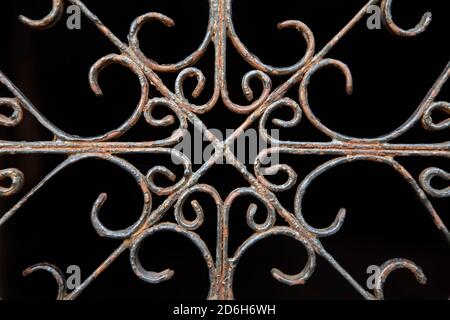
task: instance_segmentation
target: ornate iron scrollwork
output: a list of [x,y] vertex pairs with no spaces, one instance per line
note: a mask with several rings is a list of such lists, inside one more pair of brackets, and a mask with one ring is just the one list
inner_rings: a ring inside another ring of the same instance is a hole
[[[0,218],[0,228],[13,218],[17,211],[51,179],[62,170],[75,163],[90,158],[107,161],[117,166],[133,177],[142,190],[143,200],[142,214],[133,224],[122,230],[111,230],[104,226],[99,217],[99,212],[107,198],[107,194],[100,194],[92,207],[91,218],[93,226],[100,236],[122,240],[120,246],[78,287],[68,293],[63,273],[55,266],[48,264],[38,264],[24,271],[25,276],[36,271],[49,271],[58,283],[58,299],[75,299],[110,265],[122,254],[128,250],[132,269],[143,282],[156,283],[169,280],[175,272],[169,269],[161,272],[148,271],[141,265],[138,254],[144,239],[158,232],[173,232],[181,234],[193,242],[201,252],[209,270],[210,288],[208,299],[233,299],[233,276],[240,259],[251,246],[262,239],[276,235],[282,235],[295,239],[305,247],[308,257],[306,264],[298,274],[289,275],[278,269],[272,269],[274,279],[288,285],[301,285],[308,281],[315,269],[317,255],[326,260],[366,299],[384,299],[383,285],[390,273],[401,267],[411,271],[420,283],[426,283],[426,278],[421,268],[409,260],[397,259],[386,262],[376,280],[377,286],[374,292],[367,291],[324,248],[320,239],[337,233],[345,222],[346,210],[341,208],[330,226],[320,229],[311,226],[304,218],[302,200],[310,184],[325,172],[346,163],[358,161],[369,161],[384,164],[399,173],[412,188],[432,218],[437,228],[450,244],[450,233],[433,206],[430,197],[444,198],[450,196],[449,187],[439,190],[432,187],[430,181],[435,178],[450,180],[450,174],[439,168],[425,168],[420,176],[415,178],[397,161],[396,157],[425,156],[450,158],[450,142],[431,144],[399,144],[391,142],[420,122],[427,131],[447,130],[450,126],[450,120],[433,123],[432,115],[437,109],[450,114],[450,103],[435,100],[450,75],[450,62],[446,67],[420,105],[408,120],[396,130],[376,138],[366,139],[347,136],[325,125],[314,112],[308,100],[308,86],[313,76],[323,68],[335,68],[345,76],[347,94],[353,93],[353,79],[349,67],[343,62],[327,57],[335,46],[365,15],[369,6],[380,5],[384,24],[389,31],[398,36],[408,37],[423,33],[431,22],[431,14],[427,12],[415,28],[404,30],[394,22],[391,12],[392,0],[370,0],[332,40],[317,52],[313,32],[302,21],[283,21],[278,28],[292,28],[297,30],[305,40],[307,48],[303,57],[294,65],[281,68],[265,64],[244,45],[234,28],[231,8],[233,0],[209,0],[209,21],[205,36],[198,48],[183,60],[172,64],[160,64],[141,52],[138,37],[140,28],[151,19],[170,27],[174,25],[173,19],[159,13],[151,12],[140,16],[132,22],[127,43],[117,38],[81,0],[53,0],[52,11],[39,21],[20,16],[20,20],[30,27],[41,29],[53,27],[61,17],[65,2],[78,6],[82,12],[118,49],[120,53],[107,55],[94,64],[89,73],[90,86],[96,95],[103,94],[98,82],[98,74],[111,64],[120,64],[135,74],[140,83],[141,95],[138,105],[128,119],[116,129],[95,137],[84,137],[68,134],[50,122],[4,74],[0,72],[0,81],[14,97],[0,99],[0,104],[8,107],[13,111],[10,116],[0,115],[0,125],[10,127],[20,124],[23,112],[31,113],[55,138],[51,141],[29,142],[0,141],[0,154],[54,153],[68,155],[67,159],[56,168]],[[297,180],[296,171],[286,164],[280,164],[270,168],[263,168],[263,160],[273,153],[332,155],[338,157],[321,165],[300,182],[295,195],[294,213],[288,210],[277,200],[277,193],[293,188]],[[259,224],[254,220],[257,204],[251,204],[247,211],[247,223],[255,233],[233,253],[228,252],[228,221],[230,208],[235,199],[244,195],[252,197],[266,208],[266,220]],[[224,158],[242,174],[249,185],[235,190],[224,200],[213,186],[200,184],[199,179],[219,158]],[[203,131],[215,149],[214,156],[197,171],[193,171],[191,161],[173,148],[181,140],[188,123]],[[190,201],[196,217],[189,221],[183,212],[183,203],[200,192],[213,199],[217,206],[217,253],[215,258],[196,231],[207,217],[198,201]],[[220,97],[231,112],[248,115],[246,119],[233,135],[222,141],[209,132],[199,116],[215,107]],[[243,59],[255,69],[242,78],[242,92],[249,101],[248,105],[240,105],[232,101],[227,90],[226,58],[227,38]],[[258,155],[252,172],[237,159],[230,148],[233,142],[255,122],[259,123],[259,130],[270,145]],[[201,94],[207,78],[195,65],[212,44],[215,49],[215,66],[214,91],[208,102],[202,105],[193,104],[185,94],[184,81],[193,76],[198,83],[191,95],[194,99]],[[269,135],[266,124],[270,120],[280,128],[294,127],[303,121],[308,121],[329,138],[330,142],[281,141]],[[167,167],[159,165],[144,174],[119,155],[134,152],[175,155],[184,169],[183,177],[178,177]],[[120,142],[115,140],[136,124],[142,116],[152,127],[167,127],[179,121],[179,127],[167,138],[155,141],[137,142]],[[0,172],[0,180],[10,179],[9,186],[0,188],[0,196],[5,197],[19,193],[25,176],[15,168],[2,168]],[[268,170],[280,170],[288,175],[287,181],[276,185],[264,178]],[[177,72],[175,90],[171,91],[157,74],[166,72]],[[274,111],[281,108],[290,109],[292,116],[291,120],[271,119]],[[173,186],[159,187],[153,178],[157,175],[163,175],[173,181]],[[255,79],[262,84],[263,89],[260,97],[254,97],[250,81]],[[156,106],[165,107],[170,114],[160,119],[154,118],[153,111]],[[270,78],[279,75],[289,76],[288,80],[274,89]],[[287,90],[298,86],[298,102],[286,97]],[[162,222],[162,218],[173,207],[176,223]],[[152,194],[167,197],[159,207],[153,207]],[[149,86],[155,87],[163,97],[149,98]],[[276,226],[276,215],[285,220],[289,226]]]

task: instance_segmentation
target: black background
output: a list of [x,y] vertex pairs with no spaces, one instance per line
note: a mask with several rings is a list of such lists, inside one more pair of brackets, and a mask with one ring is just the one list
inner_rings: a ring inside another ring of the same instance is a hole
[[[337,168],[324,175],[313,184],[305,200],[305,217],[312,226],[323,227],[331,224],[339,208],[346,207],[348,214],[343,228],[338,234],[323,240],[324,246],[361,285],[366,284],[368,265],[379,265],[394,257],[409,258],[422,267],[429,280],[426,286],[419,285],[408,271],[393,273],[386,285],[386,298],[413,299],[447,299],[450,295],[450,262],[449,247],[406,182],[388,167],[370,163],[356,163]],[[328,56],[347,63],[354,77],[355,93],[349,97],[345,94],[343,78],[334,69],[321,71],[310,86],[310,100],[316,114],[330,127],[343,133],[360,137],[373,137],[392,131],[409,118],[448,62],[450,51],[448,44],[450,22],[444,0],[417,1],[395,0],[393,9],[395,22],[405,28],[414,26],[425,11],[433,11],[433,23],[425,34],[414,38],[398,38],[383,30],[368,30],[364,21],[348,34]],[[38,262],[52,262],[64,270],[70,265],[80,265],[84,280],[119,245],[119,241],[99,238],[92,227],[89,216],[91,207],[100,192],[107,192],[109,197],[103,209],[102,221],[110,228],[122,228],[132,224],[141,213],[142,198],[139,188],[126,173],[105,162],[89,160],[70,167],[50,182],[3,227],[0,234],[0,275],[3,298],[51,299],[55,294],[55,286],[49,274],[38,273],[28,278],[21,277],[22,270]],[[0,10],[0,68],[26,95],[49,120],[67,132],[85,136],[103,133],[121,124],[129,115],[139,99],[139,87],[135,76],[123,68],[115,66],[106,69],[99,79],[106,95],[99,100],[89,89],[87,76],[90,66],[103,56],[117,51],[86,18],[82,18],[82,30],[66,29],[65,18],[54,28],[44,31],[29,30],[16,19],[20,13],[35,18],[48,14],[50,1],[4,0]],[[233,6],[235,27],[243,42],[266,63],[278,66],[294,64],[304,53],[304,41],[292,30],[277,31],[276,23],[297,18],[307,24],[315,34],[317,52],[365,5],[365,0],[331,1],[279,1],[236,0]],[[174,279],[158,285],[149,285],[141,281],[131,272],[127,251],[82,294],[81,299],[132,298],[147,299],[200,299],[206,297],[209,286],[206,266],[195,246],[181,236],[170,233],[154,235],[142,248],[141,260],[148,269],[159,271],[168,267],[177,271]],[[358,293],[320,256],[314,275],[304,286],[288,287],[271,278],[270,269],[275,266],[288,273],[296,273],[304,266],[306,255],[302,245],[286,238],[271,238],[256,244],[243,258],[235,274],[234,292],[237,299],[262,298],[289,299],[360,299]],[[176,28],[168,29],[156,23],[145,25],[140,36],[142,50],[161,64],[181,60],[196,48],[204,36],[208,14],[207,1],[160,0],[105,1],[90,0],[85,3],[124,42],[133,18],[150,11],[163,13],[176,20]],[[1,156],[1,168],[17,167],[25,173],[26,185],[20,194],[0,201],[2,212],[7,210],[59,163],[65,158],[61,156]],[[224,199],[233,189],[248,185],[231,166],[221,165],[211,169],[201,181],[216,187]],[[251,233],[245,222],[245,212],[252,199],[245,198],[237,201],[230,211],[230,255]],[[228,43],[228,83],[233,101],[245,103],[240,87],[241,77],[251,69]],[[43,140],[53,138],[28,113],[21,125],[13,129],[0,129],[3,140]],[[209,128],[237,128],[245,117],[232,114],[219,102],[212,111],[200,117]],[[300,141],[327,141],[305,118],[299,126],[282,132],[282,138]],[[214,253],[216,224],[214,207],[210,199],[200,197],[207,219],[199,232]],[[280,158],[295,169],[300,179],[330,157],[293,156]],[[450,172],[448,160],[430,158],[398,158],[416,178],[424,168],[435,166]],[[432,133],[416,128],[395,142],[441,142],[449,140],[448,131]],[[120,141],[142,141],[159,137],[162,131],[150,127],[143,120]],[[206,103],[212,91],[213,46],[197,64],[208,80],[205,91],[198,101]],[[170,159],[151,155],[123,156],[144,172],[158,164],[164,163],[171,168]],[[445,223],[450,226],[448,199],[432,200]],[[279,195],[280,202],[292,211],[296,187]],[[161,75],[163,79],[172,89],[176,74]],[[449,101],[449,83],[438,98]],[[273,78],[274,88],[287,79]],[[288,95],[298,100],[296,86]],[[173,221],[172,210],[167,213],[165,220]],[[259,218],[264,220],[264,211],[259,207]],[[162,200],[154,196],[154,208]],[[445,182],[437,181],[436,187],[445,187]]]

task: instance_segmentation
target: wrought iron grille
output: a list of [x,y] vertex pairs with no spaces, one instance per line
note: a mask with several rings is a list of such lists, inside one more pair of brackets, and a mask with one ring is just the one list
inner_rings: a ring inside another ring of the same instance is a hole
[[[353,84],[351,71],[344,62],[327,57],[332,50],[350,30],[364,19],[370,6],[377,5],[381,8],[382,20],[387,30],[400,37],[413,37],[426,31],[431,22],[431,13],[426,13],[416,27],[405,31],[395,23],[391,13],[392,0],[371,0],[318,52],[315,47],[315,38],[308,26],[301,22],[292,20],[280,23],[278,28],[293,28],[302,35],[307,45],[307,51],[299,62],[289,67],[279,68],[265,64],[247,48],[236,33],[232,18],[232,0],[209,0],[209,20],[206,34],[198,49],[180,62],[172,64],[160,64],[146,56],[141,50],[138,35],[141,28],[147,21],[158,21],[169,27],[174,25],[174,21],[163,14],[152,12],[140,16],[133,21],[126,42],[118,38],[81,0],[67,0],[65,2],[78,6],[82,12],[118,49],[120,53],[107,55],[94,64],[89,73],[90,87],[99,97],[102,93],[97,79],[102,70],[112,64],[119,64],[131,70],[138,78],[141,88],[140,100],[132,115],[118,128],[98,136],[82,137],[69,134],[51,123],[4,74],[0,72],[0,81],[13,96],[0,99],[0,104],[11,109],[10,115],[0,115],[0,126],[13,127],[20,123],[24,112],[28,112],[55,137],[52,141],[26,142],[0,141],[0,154],[62,154],[68,157],[0,218],[0,228],[13,218],[22,206],[56,175],[66,168],[79,161],[92,158],[105,160],[121,168],[133,178],[141,189],[144,201],[141,217],[133,224],[122,230],[110,230],[100,221],[99,213],[107,198],[106,194],[100,194],[92,207],[91,218],[93,225],[99,236],[122,240],[120,245],[95,271],[73,290],[68,290],[64,273],[56,266],[46,263],[37,264],[24,271],[25,276],[39,270],[50,272],[58,284],[58,299],[68,300],[75,299],[121,255],[128,251],[131,266],[137,277],[146,282],[154,284],[169,280],[175,273],[168,269],[161,272],[148,271],[140,264],[139,253],[142,242],[155,233],[174,232],[183,235],[198,247],[206,263],[209,272],[210,288],[207,299],[233,299],[233,276],[240,259],[252,245],[261,240],[276,235],[291,237],[301,243],[307,251],[308,260],[301,273],[289,275],[278,269],[272,269],[273,278],[287,285],[301,285],[308,281],[316,267],[316,256],[323,257],[364,299],[384,299],[384,282],[394,270],[408,268],[423,285],[426,281],[426,276],[420,267],[411,261],[399,258],[388,261],[381,266],[373,293],[368,291],[349,274],[324,247],[321,240],[338,232],[345,222],[346,210],[341,208],[331,226],[319,229],[312,226],[305,220],[303,213],[303,198],[310,185],[325,172],[346,163],[364,161],[380,163],[398,172],[411,187],[430,215],[439,232],[450,244],[450,233],[432,203],[430,198],[446,198],[450,196],[450,188],[436,189],[431,182],[434,178],[450,179],[449,173],[437,167],[425,168],[419,177],[415,177],[396,160],[400,157],[436,157],[446,159],[450,158],[450,143],[402,144],[392,142],[419,123],[428,131],[442,131],[450,128],[450,119],[436,122],[432,116],[436,112],[450,113],[450,103],[436,100],[450,74],[450,62],[445,68],[412,116],[396,130],[376,138],[357,138],[340,133],[326,126],[316,115],[308,102],[308,89],[312,76],[324,68],[336,68],[345,76],[347,93],[352,94]],[[335,156],[306,176],[297,188],[293,213],[285,208],[277,198],[277,193],[294,188],[298,175],[288,164],[279,164],[265,168],[263,160],[275,153],[295,155]],[[266,220],[262,224],[255,221],[256,204],[252,204],[247,211],[247,224],[255,232],[233,254],[228,251],[229,210],[234,201],[241,196],[251,196],[266,207]],[[197,200],[190,201],[196,217],[188,220],[182,206],[190,198],[199,192],[213,199],[217,207],[217,235],[215,257],[196,231],[207,217]],[[227,87],[226,62],[227,40],[253,69],[242,78],[242,91],[250,102],[247,106],[232,102]],[[196,171],[188,158],[173,147],[183,139],[188,124],[201,131],[214,148],[214,155]],[[248,185],[234,190],[224,199],[213,186],[200,183],[200,178],[222,158],[240,173]],[[247,117],[235,132],[221,142],[199,118],[216,106],[220,98],[230,111]],[[257,155],[252,173],[234,154],[230,146],[255,123],[269,147]],[[197,84],[191,96],[198,97],[205,87],[206,77],[195,65],[210,46],[214,47],[215,56],[214,77],[214,92],[208,103],[200,105],[193,104],[185,94],[184,82],[189,78],[196,78]],[[270,135],[267,126],[269,120],[280,129],[298,126],[303,117],[328,138],[329,142],[282,141]],[[155,166],[145,174],[120,156],[135,153],[174,155],[185,170],[180,179],[169,169],[162,165]],[[168,138],[144,142],[121,142],[116,140],[135,125],[142,116],[152,127],[166,127],[178,122],[179,126]],[[20,192],[24,182],[24,174],[16,168],[1,168],[0,180],[9,180],[9,185],[0,187],[0,197],[7,197]],[[30,27],[39,29],[52,28],[60,19],[64,10],[64,0],[54,0],[51,12],[41,20],[34,20],[21,16],[20,20]],[[177,72],[175,90],[170,90],[157,74]],[[282,171],[289,178],[283,183],[271,183],[266,176],[275,171]],[[261,95],[255,99],[250,83],[254,79],[264,86]],[[273,113],[282,109],[292,112],[292,118],[288,120],[274,118]],[[172,187],[160,186],[154,181],[159,174],[173,181]],[[271,77],[286,75],[288,80],[276,88],[272,87]],[[172,114],[158,119],[154,114],[155,107],[167,108]],[[157,207],[152,207],[152,194],[165,197],[163,203]],[[288,90],[298,87],[299,102],[286,96]],[[170,209],[174,209],[175,223],[161,221]],[[157,98],[149,96],[150,87],[154,87],[162,96]],[[276,226],[276,217],[281,217],[288,226]]]

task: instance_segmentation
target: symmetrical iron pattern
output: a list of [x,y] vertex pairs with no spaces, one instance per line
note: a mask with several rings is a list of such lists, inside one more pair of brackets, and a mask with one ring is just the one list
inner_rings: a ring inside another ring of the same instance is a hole
[[[277,269],[272,270],[273,277],[286,285],[302,285],[309,279],[315,270],[317,256],[322,257],[366,299],[384,299],[383,286],[390,273],[399,268],[408,268],[422,285],[427,281],[424,272],[414,263],[404,259],[396,259],[385,262],[377,278],[374,292],[368,291],[351,276],[324,248],[320,240],[339,231],[343,224],[346,213],[345,208],[339,211],[335,220],[329,227],[318,229],[308,224],[303,215],[302,200],[310,184],[323,173],[343,164],[358,161],[370,161],[385,164],[400,174],[412,188],[430,215],[439,231],[450,243],[450,233],[431,203],[430,197],[443,198],[450,196],[450,187],[440,190],[432,187],[430,182],[434,177],[450,180],[450,174],[438,168],[426,168],[419,177],[414,177],[397,161],[396,157],[433,157],[450,158],[450,142],[431,144],[393,144],[393,139],[398,138],[420,122],[425,129],[434,131],[450,129],[450,119],[435,124],[432,115],[438,109],[450,115],[450,103],[435,100],[450,75],[450,62],[446,67],[420,105],[406,123],[394,131],[378,138],[364,139],[346,136],[324,125],[311,108],[308,101],[308,86],[313,75],[325,67],[337,68],[345,76],[347,94],[352,92],[352,75],[345,63],[326,57],[334,47],[355,25],[363,20],[370,5],[380,5],[385,27],[393,34],[403,37],[412,37],[425,31],[432,20],[429,12],[415,28],[405,30],[396,25],[391,14],[392,0],[370,0],[356,15],[326,46],[316,53],[313,33],[303,22],[291,20],[280,23],[279,28],[294,28],[302,35],[307,44],[307,50],[299,62],[289,67],[279,68],[264,64],[260,59],[250,52],[237,35],[232,20],[232,0],[209,0],[209,21],[205,37],[198,49],[182,61],[174,64],[160,64],[149,58],[140,50],[138,34],[142,26],[150,20],[156,20],[169,27],[174,25],[174,21],[160,13],[150,12],[135,19],[131,26],[127,42],[118,39],[84,3],[78,0],[65,0],[80,7],[82,12],[118,49],[119,53],[105,56],[93,65],[89,73],[90,87],[99,96],[103,93],[98,84],[98,75],[107,65],[120,64],[129,69],[138,77],[141,88],[141,98],[132,115],[117,129],[95,137],[82,137],[68,134],[48,121],[4,74],[0,72],[0,81],[12,94],[13,98],[1,98],[0,103],[12,109],[11,116],[0,115],[0,125],[10,127],[17,125],[21,120],[24,109],[31,114],[54,135],[53,141],[31,142],[16,142],[0,141],[0,154],[65,154],[67,158],[0,218],[1,228],[34,195],[51,179],[65,168],[79,161],[90,158],[105,160],[116,165],[131,175],[142,190],[144,202],[141,216],[134,224],[123,230],[110,230],[103,225],[99,218],[99,212],[107,198],[106,194],[101,194],[93,206],[91,214],[92,224],[100,236],[122,240],[120,246],[77,288],[69,292],[64,275],[57,267],[46,263],[34,265],[25,271],[25,276],[37,270],[45,270],[55,277],[59,288],[58,299],[75,299],[124,252],[129,251],[131,267],[139,278],[151,284],[169,280],[175,274],[171,269],[158,272],[144,270],[138,255],[143,240],[157,232],[175,232],[183,235],[194,243],[202,253],[208,267],[210,284],[208,299],[233,299],[233,276],[240,259],[253,244],[269,236],[282,235],[296,239],[306,248],[308,260],[302,271],[295,275],[288,275]],[[276,193],[295,187],[297,176],[291,166],[279,164],[263,169],[263,160],[273,153],[286,153],[296,155],[332,155],[337,157],[318,167],[298,185],[293,213],[279,203]],[[244,195],[255,198],[264,205],[267,211],[266,221],[261,224],[255,222],[256,203],[247,209],[247,223],[255,232],[233,254],[228,253],[229,210],[235,199]],[[285,107],[294,114],[290,120],[272,119],[272,123],[281,128],[297,126],[304,115],[317,129],[330,138],[329,142],[320,143],[275,140],[268,132],[266,125],[274,111]],[[184,202],[199,192],[210,196],[217,205],[217,238],[215,258],[196,231],[207,217],[196,200],[190,201],[197,217],[192,221],[187,219],[183,211]],[[215,149],[214,156],[194,173],[190,160],[172,147],[182,139],[189,122],[202,132]],[[211,133],[198,116],[214,108],[220,97],[231,112],[249,115],[240,127],[223,142]],[[199,184],[199,179],[220,159],[225,159],[240,172],[249,185],[232,191],[225,200],[212,185]],[[250,102],[247,106],[232,102],[227,91],[226,61],[227,39],[231,40],[233,47],[254,69],[243,77],[241,89]],[[255,122],[258,122],[260,132],[271,146],[258,155],[252,173],[236,157],[229,146]],[[202,72],[194,66],[212,43],[215,49],[214,93],[207,104],[195,105],[184,94],[184,81],[191,76],[197,78],[197,85],[191,96],[198,97],[202,92],[206,80]],[[131,153],[160,154],[174,154],[184,167],[183,177],[179,178],[166,166],[155,166],[146,175],[119,156]],[[144,142],[120,142],[116,140],[134,125],[142,115],[152,127],[165,127],[179,122],[179,127],[166,139]],[[20,20],[31,27],[41,29],[52,27],[62,16],[64,9],[63,0],[53,0],[53,8],[47,16],[40,20],[32,20],[22,16]],[[10,178],[9,187],[0,187],[0,196],[5,197],[20,192],[25,177],[18,169],[5,169],[0,170],[0,179]],[[284,184],[275,184],[266,180],[265,173],[279,169],[289,176]],[[178,72],[174,93],[163,83],[157,73]],[[263,84],[262,94],[255,100],[250,83],[254,78]],[[156,175],[163,175],[175,183],[170,187],[157,186],[154,179]],[[271,76],[288,75],[289,79],[276,89],[272,88]],[[155,118],[152,113],[156,106],[169,108],[170,114],[161,119]],[[299,103],[285,96],[286,92],[294,86],[299,86]],[[173,206],[176,223],[162,222],[163,217]],[[163,203],[156,208],[152,207],[152,194],[165,196]],[[149,97],[149,86],[154,86],[162,96],[157,98]],[[277,214],[284,219],[288,226],[275,226]]]

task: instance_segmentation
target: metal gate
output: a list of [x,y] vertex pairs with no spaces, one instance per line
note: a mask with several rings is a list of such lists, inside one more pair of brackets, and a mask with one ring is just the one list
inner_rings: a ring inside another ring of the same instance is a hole
[[[307,50],[297,63],[289,67],[278,68],[265,64],[245,46],[237,34],[232,18],[232,0],[209,0],[209,19],[206,35],[197,50],[178,63],[160,64],[146,56],[141,50],[138,36],[141,28],[146,22],[157,21],[170,28],[175,22],[163,14],[151,12],[138,17],[133,21],[126,41],[118,38],[84,2],[77,0],[54,0],[51,12],[39,21],[20,16],[20,20],[30,27],[38,29],[52,28],[59,21],[64,12],[64,3],[78,6],[81,11],[119,51],[103,57],[94,64],[89,72],[90,85],[96,96],[103,94],[97,79],[102,70],[112,64],[119,64],[131,70],[140,81],[141,97],[132,115],[116,129],[94,137],[82,137],[69,134],[51,123],[4,74],[0,72],[0,80],[13,96],[1,98],[0,104],[11,109],[10,115],[0,115],[0,126],[13,127],[20,123],[24,112],[30,113],[55,138],[51,141],[17,142],[0,141],[0,154],[62,154],[68,157],[0,218],[0,227],[4,228],[27,201],[32,197],[51,179],[67,167],[81,160],[92,158],[105,160],[119,167],[135,179],[142,192],[144,202],[141,216],[134,224],[122,230],[110,230],[102,223],[99,214],[107,198],[107,194],[100,194],[92,207],[91,222],[99,236],[121,240],[121,244],[103,263],[76,288],[68,291],[66,275],[56,266],[46,263],[37,264],[24,271],[25,276],[40,270],[52,273],[58,285],[58,299],[67,300],[75,299],[121,255],[127,252],[133,272],[143,281],[154,284],[169,280],[175,273],[171,270],[156,272],[147,270],[142,266],[138,255],[142,242],[151,235],[162,232],[173,232],[183,235],[198,247],[206,263],[209,272],[210,288],[207,299],[233,299],[233,276],[240,259],[253,244],[270,236],[281,235],[293,238],[303,245],[307,252],[308,260],[302,271],[293,275],[274,268],[271,275],[285,285],[301,285],[307,282],[315,270],[317,257],[324,258],[364,299],[384,299],[384,282],[394,270],[408,268],[423,285],[427,279],[421,268],[412,261],[400,258],[384,262],[377,274],[373,292],[369,291],[352,277],[325,248],[321,239],[337,233],[345,223],[346,209],[339,210],[333,223],[327,227],[319,229],[310,225],[303,215],[303,198],[309,187],[320,175],[336,167],[353,162],[376,162],[395,170],[408,183],[431,217],[437,229],[450,244],[450,233],[432,203],[432,198],[446,198],[450,196],[450,188],[437,189],[431,184],[434,179],[450,180],[450,173],[436,167],[424,168],[419,177],[414,176],[396,159],[412,157],[434,157],[446,159],[450,158],[450,143],[401,144],[392,142],[406,133],[417,124],[430,131],[442,131],[450,129],[450,122],[447,118],[437,123],[433,117],[435,111],[450,114],[450,104],[436,99],[450,76],[450,62],[444,69],[418,107],[407,121],[396,130],[376,138],[358,138],[345,135],[330,128],[321,121],[309,104],[308,87],[314,75],[324,68],[338,69],[346,79],[346,93],[351,94],[353,89],[352,73],[346,63],[329,57],[334,47],[359,23],[364,23],[369,9],[375,6],[379,7],[384,27],[398,37],[413,37],[426,31],[431,22],[431,13],[426,13],[416,27],[406,30],[397,25],[391,13],[392,0],[370,0],[320,51],[316,47],[314,34],[306,24],[296,20],[280,22],[278,28],[293,28],[301,34],[307,45]],[[234,253],[228,251],[229,221],[229,210],[234,201],[241,196],[251,196],[266,208],[265,222],[255,222],[256,204],[252,204],[246,211],[247,224],[254,232]],[[287,164],[264,165],[272,154],[335,156],[309,174],[297,187],[293,212],[284,207],[277,198],[278,193],[294,188],[297,181],[297,173]],[[197,200],[190,201],[195,214],[195,219],[187,219],[183,209],[184,203],[198,193],[211,197],[216,205],[217,225],[216,254],[212,253],[196,231],[204,223],[205,213]],[[219,161],[224,159],[233,166],[248,183],[222,198],[215,186],[199,183],[202,176]],[[202,121],[200,115],[207,113],[214,108],[220,99],[230,111],[246,117],[238,129],[225,139],[218,139]],[[198,170],[194,170],[190,159],[174,147],[186,137],[188,125],[201,131],[213,148],[213,154]],[[253,69],[242,78],[242,90],[249,103],[243,106],[232,101],[228,91],[226,68],[227,50],[235,50]],[[205,87],[206,76],[194,65],[212,45],[215,55],[213,94],[207,104],[195,105],[185,93],[184,80],[195,77],[197,85],[191,94],[194,98],[200,95]],[[230,147],[254,124],[268,146],[255,157],[253,172],[241,162]],[[278,129],[291,128],[306,120],[328,138],[328,142],[283,141],[271,135],[267,125],[270,120]],[[144,142],[123,142],[117,140],[143,117],[153,127],[166,127],[178,122],[179,126],[168,138]],[[184,168],[183,177],[178,177],[163,164],[154,167],[145,174],[120,156],[135,153],[171,155]],[[0,197],[6,197],[20,193],[24,182],[24,174],[16,168],[0,168],[0,179],[10,183],[0,188]],[[175,90],[171,90],[161,79],[159,73],[177,73]],[[288,178],[282,183],[273,183],[266,177],[276,172],[283,172]],[[258,80],[264,89],[259,97],[254,97],[251,83]],[[155,181],[160,174],[173,181],[172,186],[160,186]],[[155,108],[167,108],[173,115],[158,118],[154,114]],[[272,77],[287,76],[288,80],[275,88],[272,84]],[[163,216],[173,208],[176,223],[162,221]],[[272,114],[279,110],[292,114],[289,120],[276,118]],[[165,200],[157,207],[152,206],[152,195],[164,196]],[[285,94],[293,88],[298,91],[298,102],[290,98]],[[154,99],[149,93],[151,86],[162,96]],[[288,225],[280,227],[276,224],[276,217],[281,217]]]

